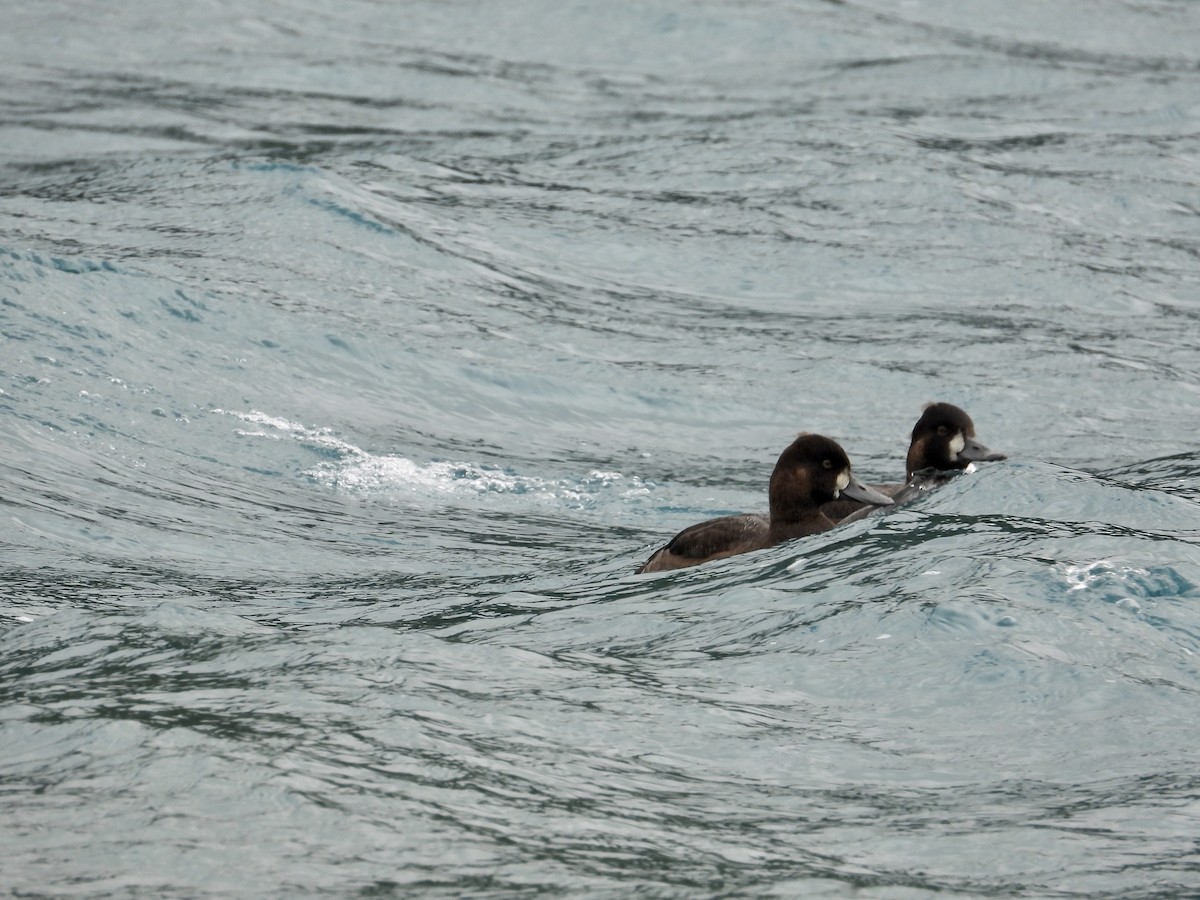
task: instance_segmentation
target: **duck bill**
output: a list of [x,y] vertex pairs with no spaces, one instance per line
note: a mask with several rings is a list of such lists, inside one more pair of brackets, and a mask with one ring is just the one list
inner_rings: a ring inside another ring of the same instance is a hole
[[852,475],[847,486],[840,491],[841,495],[856,500],[878,506],[892,505],[892,499],[880,492],[863,484]]
[[973,462],[996,461],[1007,459],[1006,455],[992,450],[973,438],[967,438],[963,448],[958,454],[959,459]]

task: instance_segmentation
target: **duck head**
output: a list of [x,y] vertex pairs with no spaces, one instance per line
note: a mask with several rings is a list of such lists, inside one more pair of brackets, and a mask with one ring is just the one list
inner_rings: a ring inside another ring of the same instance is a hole
[[850,462],[844,450],[833,440],[824,436],[806,433],[801,435],[781,454],[771,478],[769,497],[773,517],[778,513],[788,520],[797,520],[823,503],[846,497],[879,506],[891,505],[892,501],[885,495],[861,483],[853,474]]
[[917,471],[929,468],[940,470],[964,470],[971,462],[1005,460],[1007,455],[990,449],[976,439],[974,423],[964,410],[951,404],[939,402],[928,404],[914,427],[906,466],[908,479]]

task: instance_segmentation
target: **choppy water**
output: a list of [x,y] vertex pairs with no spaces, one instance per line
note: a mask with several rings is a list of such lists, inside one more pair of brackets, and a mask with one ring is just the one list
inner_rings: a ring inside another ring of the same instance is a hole
[[[1200,892],[1200,446],[1200,9],[1182,0],[1107,0],[1086,4],[947,2],[407,3],[0,4],[0,879],[8,893],[54,896],[392,895],[1175,896]],[[913,419],[931,398],[964,405],[986,443],[1011,455],[906,508],[790,545],[667,576],[634,577],[631,570],[679,527],[719,513],[762,509],[773,459],[799,429],[837,437],[867,481],[896,478]]]

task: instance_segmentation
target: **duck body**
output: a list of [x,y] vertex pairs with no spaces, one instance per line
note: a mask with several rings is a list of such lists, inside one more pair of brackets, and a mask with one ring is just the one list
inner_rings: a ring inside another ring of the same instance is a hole
[[891,499],[861,484],[852,474],[849,459],[837,442],[819,435],[801,434],[780,456],[771,477],[769,489],[770,517],[748,514],[719,517],[690,526],[677,534],[637,569],[638,573],[656,572],[688,567],[772,546],[790,539],[810,535],[833,527],[837,523],[822,511],[822,504],[834,501],[843,495],[869,504],[890,505]]
[[[892,499],[894,505],[908,502],[921,494],[940,487],[974,462],[997,461],[1007,459],[1005,454],[991,450],[976,438],[974,423],[966,412],[951,403],[928,403],[914,427],[906,460],[905,482],[874,485],[869,487]],[[871,513],[871,506],[851,500],[839,500],[822,505],[822,513],[837,522],[853,521]]]
[[768,517],[756,514],[742,514],[719,517],[690,526],[677,534],[638,569],[637,573],[664,571],[697,565],[703,562],[719,559],[770,546],[770,521]]

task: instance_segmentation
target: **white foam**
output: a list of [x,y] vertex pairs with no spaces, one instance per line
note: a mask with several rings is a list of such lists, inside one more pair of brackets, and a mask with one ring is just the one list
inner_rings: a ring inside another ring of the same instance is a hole
[[1115,577],[1122,582],[1132,576],[1150,576],[1148,570],[1142,568],[1126,565],[1118,565],[1107,559],[1102,559],[1082,565],[1069,565],[1065,567],[1064,573],[1072,591],[1080,590],[1092,587],[1098,582]]
[[213,413],[233,416],[244,422],[269,429],[273,429],[275,433],[261,429],[252,431],[242,430],[237,432],[240,436],[274,438],[293,437],[305,443],[340,452],[348,455],[363,456],[365,451],[333,435],[332,430],[327,428],[312,429],[301,424],[254,410],[242,412],[213,409]]
[[232,416],[257,428],[236,430],[239,437],[290,440],[336,453],[339,459],[319,463],[304,473],[318,482],[332,488],[372,494],[395,492],[431,496],[451,496],[503,494],[527,495],[546,502],[573,507],[590,506],[598,494],[616,491],[622,498],[650,494],[649,487],[638,477],[629,478],[618,472],[593,470],[578,480],[549,480],[534,476],[523,476],[504,468],[468,462],[439,460],[421,463],[401,456],[372,454],[334,435],[331,429],[310,427],[258,411],[241,412],[213,409],[212,413]]

